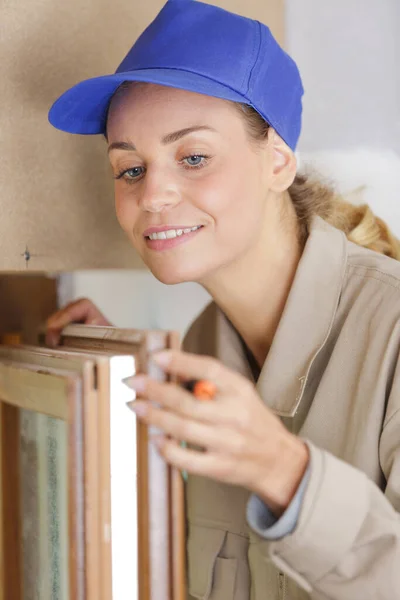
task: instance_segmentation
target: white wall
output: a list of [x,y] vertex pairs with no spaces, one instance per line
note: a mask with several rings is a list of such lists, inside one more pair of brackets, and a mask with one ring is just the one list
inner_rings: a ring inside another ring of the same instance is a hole
[[[396,234],[400,237],[400,66],[400,0],[336,0],[332,2],[317,0],[286,0],[287,49],[299,65],[305,86],[303,130],[299,146],[301,164],[311,162],[326,176],[336,181],[340,190],[346,193],[361,185],[365,186],[364,200],[372,206],[376,213],[388,221]],[[142,271],[108,272],[77,272],[70,278],[63,276],[62,302],[82,295],[91,297],[116,325],[129,327],[158,327],[173,328],[183,332],[189,323],[208,301],[208,295],[197,286],[189,284],[171,287],[163,286],[148,273]]]
[[286,0],[287,49],[299,65],[302,75],[306,92],[304,98],[304,126],[299,150],[311,151],[365,146],[400,151],[400,39],[398,35],[400,23],[400,0],[336,0],[331,2],[314,0]]
[[389,223],[394,233],[400,237],[400,208],[399,201],[400,179],[400,41],[398,34],[400,26],[400,0],[336,0],[332,2],[322,2],[315,0],[286,0],[287,49],[299,65],[305,88],[303,122],[303,129],[299,145],[300,165],[310,164],[336,184],[338,189],[345,194],[362,185],[366,187],[361,200],[369,204],[377,214]]
[[70,300],[82,297],[89,297],[113,324],[120,327],[149,328],[159,328],[176,330],[183,334],[189,324],[210,300],[209,295],[196,284],[189,283],[173,286],[163,285],[148,272],[143,270],[115,270],[111,271],[79,271],[69,275],[62,275],[59,287],[59,301],[62,306]]

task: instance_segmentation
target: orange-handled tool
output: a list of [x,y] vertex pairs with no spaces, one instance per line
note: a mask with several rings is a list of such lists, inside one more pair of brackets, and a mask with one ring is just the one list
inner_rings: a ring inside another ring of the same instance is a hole
[[213,400],[216,394],[217,390],[216,385],[210,381],[204,380],[190,380],[183,383],[183,387],[192,393],[197,399],[206,401]]

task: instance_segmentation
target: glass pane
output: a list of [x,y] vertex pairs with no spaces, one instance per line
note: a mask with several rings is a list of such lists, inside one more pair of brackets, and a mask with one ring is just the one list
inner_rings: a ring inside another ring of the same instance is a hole
[[21,410],[20,448],[21,464],[22,559],[23,563],[23,600],[68,600],[68,497],[67,424],[61,420],[25,410]]

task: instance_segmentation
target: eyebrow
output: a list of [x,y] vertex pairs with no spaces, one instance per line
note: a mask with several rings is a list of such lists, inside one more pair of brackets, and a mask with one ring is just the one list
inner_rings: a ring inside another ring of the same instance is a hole
[[[217,132],[214,128],[204,125],[202,126],[194,126],[186,128],[170,133],[166,135],[160,140],[163,145],[167,145],[177,141],[183,137],[197,131],[206,131]],[[135,151],[136,149],[135,145],[130,142],[114,142],[109,145],[108,152],[110,153],[112,150],[117,149],[128,151]]]

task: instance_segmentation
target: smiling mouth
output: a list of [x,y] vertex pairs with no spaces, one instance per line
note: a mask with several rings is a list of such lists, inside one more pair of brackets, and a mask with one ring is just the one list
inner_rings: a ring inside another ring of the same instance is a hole
[[177,229],[171,229],[163,231],[153,233],[145,237],[145,239],[152,240],[162,240],[171,239],[182,236],[186,234],[194,232],[204,226],[200,225],[189,228]]

